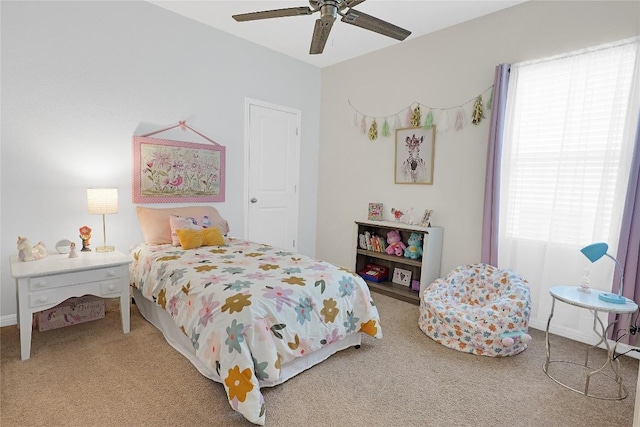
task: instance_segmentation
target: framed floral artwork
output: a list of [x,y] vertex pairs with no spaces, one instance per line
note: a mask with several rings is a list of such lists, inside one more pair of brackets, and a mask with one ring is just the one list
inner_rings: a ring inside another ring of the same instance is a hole
[[435,125],[428,129],[420,128],[402,128],[396,130],[395,169],[395,184],[433,184],[434,153],[435,149]]
[[133,203],[172,203],[195,202],[221,202],[225,200],[225,147],[214,142],[205,144],[148,137],[144,136],[133,136]]

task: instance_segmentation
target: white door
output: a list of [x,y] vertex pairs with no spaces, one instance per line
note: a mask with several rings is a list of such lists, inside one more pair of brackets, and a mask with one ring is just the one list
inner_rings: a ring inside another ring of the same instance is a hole
[[246,165],[247,176],[246,207],[246,235],[248,240],[267,244],[296,252],[298,227],[298,198],[300,129],[300,112],[268,103],[248,99],[246,103],[247,148]]

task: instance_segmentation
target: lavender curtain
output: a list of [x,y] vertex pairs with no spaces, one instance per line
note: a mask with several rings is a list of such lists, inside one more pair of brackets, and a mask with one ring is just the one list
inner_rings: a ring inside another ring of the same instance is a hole
[[[639,115],[634,146],[634,151],[630,171],[629,181],[623,215],[618,248],[616,257],[622,266],[624,282],[623,292],[624,296],[633,300],[637,303],[640,301],[640,273],[638,269],[640,261],[640,115]],[[626,318],[623,318],[613,331],[610,338],[615,339],[621,334],[626,324]],[[617,293],[619,289],[620,276],[617,267],[614,276],[612,291]],[[625,337],[622,342],[635,344],[637,335],[631,341],[629,336]],[[609,322],[613,321],[616,315],[609,315]]]
[[510,64],[501,64],[496,67],[493,94],[493,99],[486,169],[482,232],[481,262],[497,266],[498,260],[498,231],[500,178],[501,158],[504,130],[504,125],[509,77]]

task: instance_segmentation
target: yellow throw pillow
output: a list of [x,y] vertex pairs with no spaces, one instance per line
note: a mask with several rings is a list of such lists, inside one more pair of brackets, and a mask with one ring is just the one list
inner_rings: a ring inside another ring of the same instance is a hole
[[221,231],[215,227],[205,228],[200,231],[203,236],[204,246],[220,246],[225,244],[224,238]]
[[224,238],[220,230],[215,227],[209,228],[199,230],[185,229],[177,229],[176,233],[182,249],[186,250],[196,248],[203,246],[211,246],[215,245],[219,246],[224,244]]

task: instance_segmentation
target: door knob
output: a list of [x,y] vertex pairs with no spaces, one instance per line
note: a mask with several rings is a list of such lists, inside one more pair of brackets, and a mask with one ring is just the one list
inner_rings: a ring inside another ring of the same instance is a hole
[[254,197],[250,199],[251,204],[252,203],[256,203],[257,202],[257,198]]

